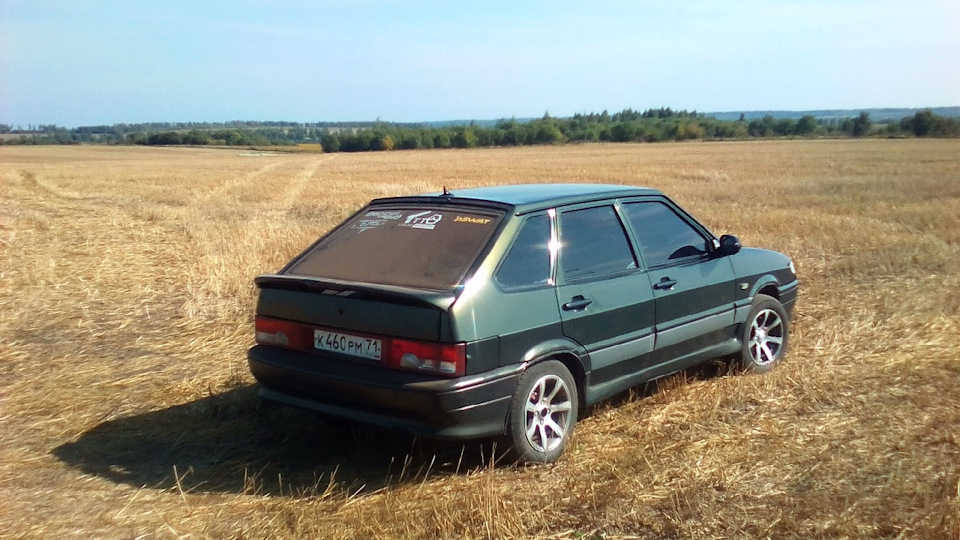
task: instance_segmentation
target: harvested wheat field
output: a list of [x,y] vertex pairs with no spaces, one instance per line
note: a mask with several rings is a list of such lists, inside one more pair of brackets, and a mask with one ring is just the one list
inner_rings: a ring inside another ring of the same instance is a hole
[[[21,538],[960,538],[960,140],[850,140],[581,146],[318,155],[267,154],[238,150],[107,147],[3,147],[0,158],[0,537]],[[793,256],[802,282],[790,352],[781,367],[766,376],[727,375],[721,364],[671,377],[598,407],[582,419],[569,452],[555,465],[523,468],[496,462],[491,442],[445,443],[325,419],[312,413],[280,407],[259,410],[244,353],[253,342],[254,275],[274,271],[317,237],[372,197],[520,181],[607,182],[661,188],[718,232],[738,233],[744,244],[775,249]]]

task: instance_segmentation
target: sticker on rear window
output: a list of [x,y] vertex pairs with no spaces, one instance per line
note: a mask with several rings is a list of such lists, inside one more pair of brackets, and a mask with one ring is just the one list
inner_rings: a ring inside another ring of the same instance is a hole
[[421,204],[400,206],[375,206],[364,209],[343,227],[335,229],[287,267],[284,273],[357,283],[398,286],[435,291],[445,291],[458,284],[492,237],[496,225],[503,216],[503,211],[479,209],[476,213],[467,208],[445,208],[440,205]]
[[355,223],[351,227],[352,229],[356,229],[360,232],[379,227],[387,223],[387,220],[367,219],[362,219]]
[[467,223],[483,225],[489,224],[493,220],[488,218],[481,218],[466,216],[457,215],[454,220],[454,222],[461,223]]
[[402,212],[398,211],[370,211],[363,217],[373,219],[396,220],[403,218]]
[[369,211],[362,218],[351,226],[351,229],[356,229],[361,232],[382,226],[390,221],[398,220],[403,217],[402,212],[396,211]]
[[406,221],[398,226],[410,227],[420,229],[424,229],[433,230],[437,224],[441,221],[443,216],[438,213],[433,213],[429,210],[412,214],[406,217]]

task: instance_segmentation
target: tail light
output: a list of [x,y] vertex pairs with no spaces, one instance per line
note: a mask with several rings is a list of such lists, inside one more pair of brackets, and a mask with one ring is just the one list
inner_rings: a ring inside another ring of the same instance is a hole
[[[381,364],[389,368],[452,377],[465,375],[466,361],[466,343],[441,343],[417,341],[384,337],[377,337],[382,343],[382,349],[385,353]],[[255,322],[256,342],[260,344],[306,352],[316,352],[314,341],[314,326],[290,321],[257,316]]]
[[448,344],[391,339],[390,353],[387,358],[388,367],[407,370],[432,373],[452,377],[461,376],[465,373],[466,355],[466,348],[464,343]]
[[287,321],[257,316],[255,320],[256,343],[272,346],[304,351],[313,349],[313,330],[309,326]]

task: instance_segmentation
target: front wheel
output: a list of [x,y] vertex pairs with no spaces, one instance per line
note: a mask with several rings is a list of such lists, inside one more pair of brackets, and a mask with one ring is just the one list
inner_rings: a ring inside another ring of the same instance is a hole
[[560,362],[551,360],[535,364],[520,376],[516,393],[512,398],[508,420],[507,433],[508,440],[518,461],[532,463],[548,463],[556,460],[563,452],[566,444],[572,436],[578,413],[578,396],[576,386],[568,369]]
[[741,357],[741,367],[746,371],[764,373],[773,369],[783,357],[787,348],[789,333],[789,323],[787,315],[783,307],[777,299],[763,294],[758,294],[754,298],[752,307],[744,327]]

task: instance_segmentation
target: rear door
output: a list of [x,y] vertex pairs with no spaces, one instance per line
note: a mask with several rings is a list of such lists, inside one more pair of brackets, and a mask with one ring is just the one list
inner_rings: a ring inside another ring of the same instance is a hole
[[709,253],[712,236],[666,199],[627,201],[622,206],[623,212],[638,242],[643,259],[648,271],[656,306],[656,353],[650,358],[653,364],[683,357],[706,349],[732,337],[736,289],[734,272],[728,257],[714,258]]
[[599,385],[638,371],[645,356],[652,351],[654,340],[654,295],[646,276],[640,269],[616,206],[609,204],[573,207],[559,211],[559,263],[557,297],[561,315],[563,333],[581,344],[590,353],[591,385]]

